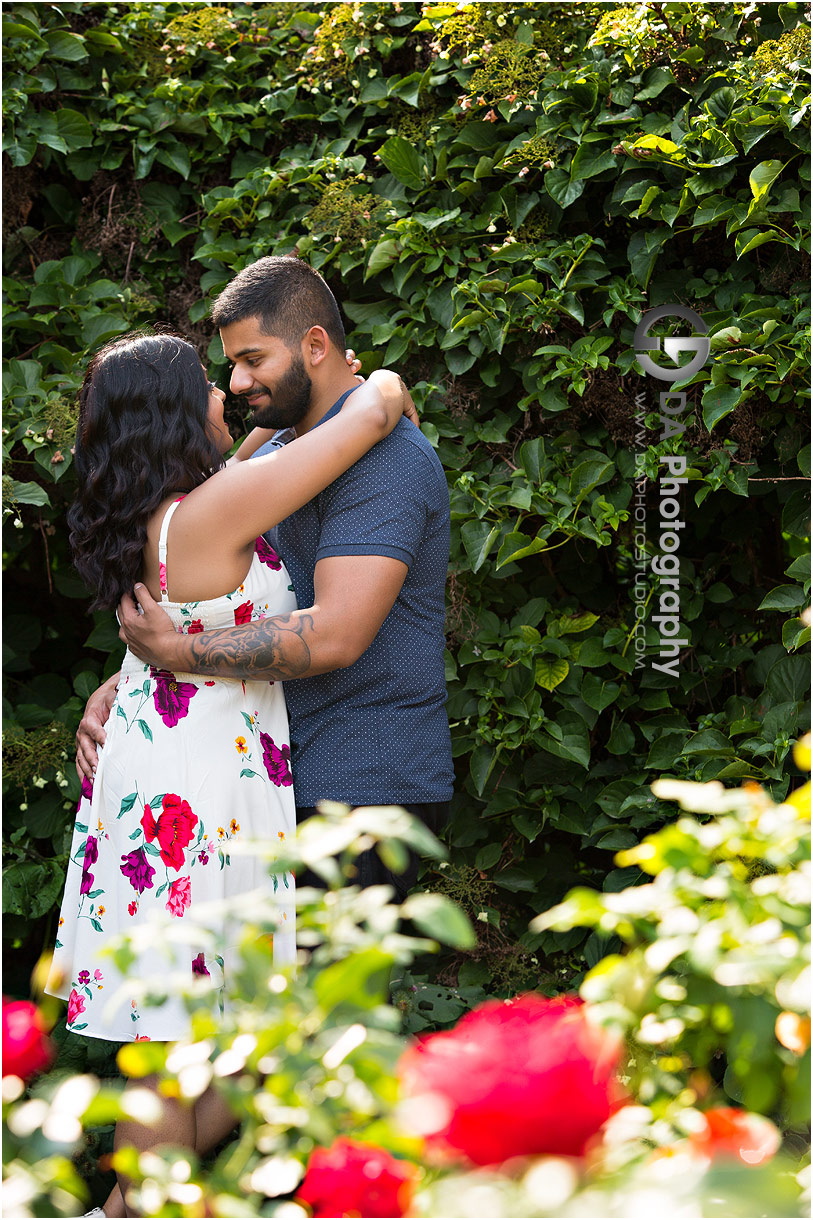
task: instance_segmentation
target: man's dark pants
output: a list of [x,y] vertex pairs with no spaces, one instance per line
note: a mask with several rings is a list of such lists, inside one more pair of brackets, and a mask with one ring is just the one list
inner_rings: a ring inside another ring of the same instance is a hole
[[[402,874],[393,873],[385,867],[376,849],[372,848],[363,852],[356,858],[355,865],[358,872],[352,883],[365,887],[381,884],[390,884],[395,888],[396,901],[403,902],[409,890],[417,880],[419,856],[410,849],[408,866]],[[435,835],[439,836],[449,817],[449,803],[403,804],[405,809],[421,820]],[[296,873],[296,885],[325,888],[325,882],[310,870]],[[297,826],[318,813],[316,807],[297,807],[296,812]]]

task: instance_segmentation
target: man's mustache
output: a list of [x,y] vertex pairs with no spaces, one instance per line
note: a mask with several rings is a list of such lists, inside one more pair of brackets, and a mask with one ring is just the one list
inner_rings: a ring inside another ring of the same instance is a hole
[[266,395],[271,399],[273,399],[272,391],[266,387],[262,387],[259,389],[248,392],[242,392],[234,397],[247,402],[251,398],[256,397],[262,394]]

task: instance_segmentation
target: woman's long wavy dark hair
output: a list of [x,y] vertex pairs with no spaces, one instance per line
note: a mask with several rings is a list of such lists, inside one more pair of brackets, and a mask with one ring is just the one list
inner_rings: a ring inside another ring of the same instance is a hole
[[75,457],[79,493],[67,516],[75,565],[83,579],[96,595],[90,609],[111,609],[140,577],[148,519],[172,491],[188,491],[202,483],[223,465],[223,458],[207,432],[208,386],[199,355],[189,343],[171,334],[132,334],[111,341],[93,356],[81,387]]

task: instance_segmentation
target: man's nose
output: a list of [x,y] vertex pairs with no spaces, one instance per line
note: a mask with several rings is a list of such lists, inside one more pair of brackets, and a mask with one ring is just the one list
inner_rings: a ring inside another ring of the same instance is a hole
[[230,388],[232,393],[236,395],[243,394],[252,389],[255,383],[250,370],[241,369],[239,366],[235,366],[232,372],[230,380]]

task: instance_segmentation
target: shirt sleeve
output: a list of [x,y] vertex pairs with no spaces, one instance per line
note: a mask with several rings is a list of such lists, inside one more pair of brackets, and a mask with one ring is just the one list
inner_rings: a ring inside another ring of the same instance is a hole
[[426,531],[432,504],[438,493],[429,459],[411,440],[397,435],[400,427],[415,425],[403,424],[371,450],[318,497],[321,528],[316,560],[332,556],[377,555],[395,558],[411,566]]

